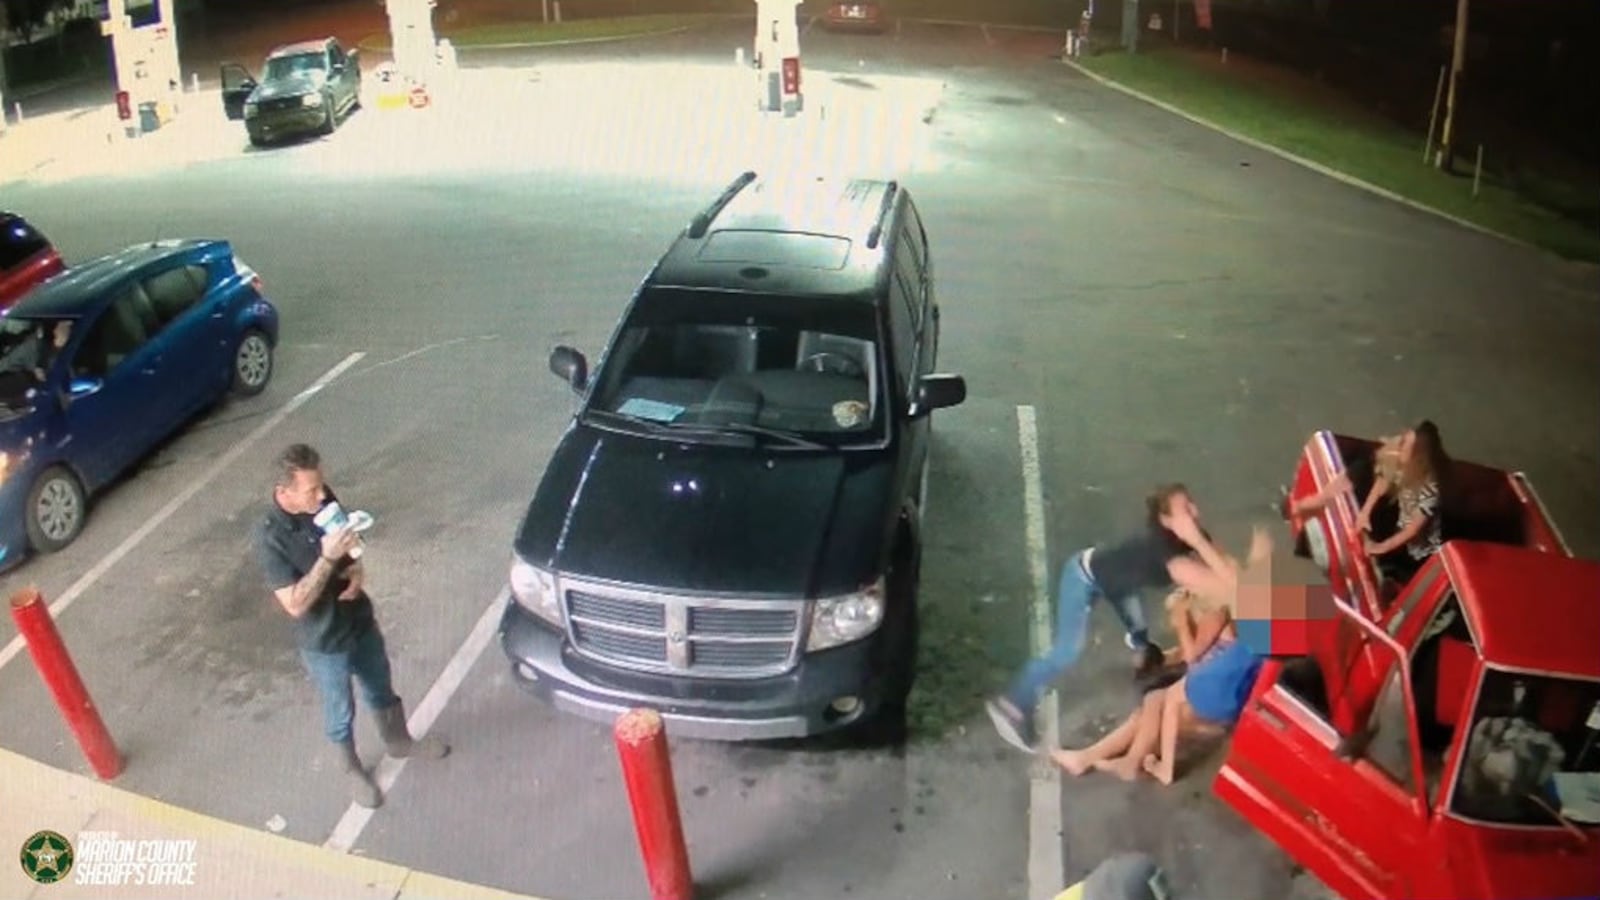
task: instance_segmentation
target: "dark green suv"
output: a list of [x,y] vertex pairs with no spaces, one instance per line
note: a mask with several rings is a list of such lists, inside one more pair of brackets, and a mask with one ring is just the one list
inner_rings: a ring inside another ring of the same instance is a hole
[[223,104],[228,119],[244,121],[252,144],[257,146],[282,138],[308,133],[331,134],[344,116],[360,106],[361,76],[358,50],[347,50],[333,37],[280,46],[269,54],[259,82],[241,64],[224,63],[221,73]]

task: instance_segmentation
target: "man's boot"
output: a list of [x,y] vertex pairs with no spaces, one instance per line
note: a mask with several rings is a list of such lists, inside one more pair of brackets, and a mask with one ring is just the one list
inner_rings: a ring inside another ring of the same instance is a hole
[[331,745],[331,756],[336,766],[345,773],[354,803],[370,809],[382,806],[382,796],[369,774],[362,766],[354,745],[353,738],[348,738],[341,743]]
[[397,702],[391,706],[378,712],[376,716],[380,732],[389,755],[398,758],[416,757],[433,760],[442,758],[448,754],[450,747],[437,736],[429,735],[417,740],[409,734],[403,702]]

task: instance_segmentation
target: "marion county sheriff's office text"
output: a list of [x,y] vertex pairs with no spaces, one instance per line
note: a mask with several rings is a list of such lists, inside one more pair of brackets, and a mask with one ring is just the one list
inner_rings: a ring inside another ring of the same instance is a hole
[[193,885],[196,873],[196,841],[171,839],[135,840],[120,838],[116,832],[82,832],[79,836],[73,868],[74,879],[77,884],[103,886],[142,885]]

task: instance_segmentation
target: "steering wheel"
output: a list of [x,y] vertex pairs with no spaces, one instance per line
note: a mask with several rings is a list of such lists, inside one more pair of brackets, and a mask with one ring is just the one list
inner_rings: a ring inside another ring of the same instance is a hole
[[801,362],[799,368],[803,370],[809,369],[821,373],[828,373],[864,379],[865,371],[859,362],[846,355],[830,351],[821,351],[805,357]]

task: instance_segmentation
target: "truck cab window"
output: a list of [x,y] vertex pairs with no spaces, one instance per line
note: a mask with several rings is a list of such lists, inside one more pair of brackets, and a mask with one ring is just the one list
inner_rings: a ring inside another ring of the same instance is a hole
[[[1488,669],[1472,712],[1471,727],[1450,810],[1467,818],[1496,823],[1531,826],[1558,826],[1553,810],[1577,805],[1579,796],[1600,781],[1600,682]],[[1594,829],[1596,823],[1579,821],[1579,825]]]

